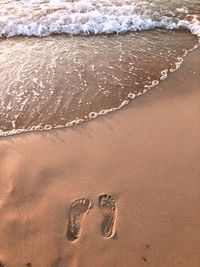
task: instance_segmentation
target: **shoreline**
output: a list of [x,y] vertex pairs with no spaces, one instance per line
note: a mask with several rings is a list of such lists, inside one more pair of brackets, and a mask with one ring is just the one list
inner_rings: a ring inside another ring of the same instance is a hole
[[[117,110],[126,105],[133,99],[149,91],[162,81],[167,78],[181,66],[188,53],[197,49],[199,45],[197,37],[192,36],[191,34],[187,46],[184,42],[185,38],[179,29],[177,39],[180,44],[184,43],[177,51],[173,49],[173,60],[162,56],[157,60],[159,67],[151,67],[152,59],[147,57],[148,66],[144,67],[139,59],[135,62],[133,58],[125,58],[124,66],[117,68],[114,72],[109,73],[109,68],[113,69],[112,63],[106,67],[107,75],[105,75],[104,70],[97,68],[96,72],[86,71],[85,77],[80,83],[74,84],[67,80],[67,86],[75,86],[79,90],[83,90],[81,83],[88,83],[88,92],[82,93],[78,91],[74,94],[73,90],[63,90],[62,87],[66,86],[62,79],[66,79],[65,75],[62,71],[63,78],[55,79],[55,84],[59,83],[61,85],[51,88],[51,94],[48,93],[50,84],[46,84],[44,79],[39,82],[46,86],[44,91],[39,92],[35,89],[31,92],[35,85],[31,83],[32,78],[28,76],[25,80],[27,83],[27,88],[22,87],[21,91],[16,89],[17,80],[10,85],[16,90],[15,95],[23,95],[20,101],[15,103],[15,96],[11,96],[10,103],[6,99],[6,92],[3,95],[1,110],[2,114],[0,121],[2,126],[0,133],[0,138],[4,136],[10,136],[25,132],[43,131],[55,129],[61,129],[75,125],[79,125],[84,122]],[[127,41],[134,46],[137,40],[133,40],[136,34],[131,35],[127,34],[127,40],[120,41],[125,45]],[[152,31],[148,31],[146,36],[145,31],[139,34],[141,39],[150,38],[154,36]],[[33,52],[33,58],[27,63],[30,67],[29,73],[35,66],[34,59],[38,54]],[[48,70],[46,62],[41,60],[41,72]],[[68,44],[63,36],[58,39],[64,48]],[[98,76],[100,72],[101,80],[105,80],[107,87],[103,88]],[[173,40],[174,31],[167,31],[169,39]],[[75,50],[82,51],[80,47],[72,41],[72,45]],[[150,47],[146,50],[153,49],[151,53],[155,54],[157,50],[154,46]],[[82,39],[77,37],[79,45],[85,45]],[[96,65],[100,64],[101,55],[94,59],[97,60]],[[32,45],[34,49],[38,49],[42,43]],[[117,51],[111,57],[117,63],[119,59],[115,58]],[[67,62],[62,62],[63,66],[67,63],[66,68],[72,69]],[[39,95],[37,98],[38,105],[35,106],[35,95]],[[5,88],[11,86],[2,80]],[[136,72],[133,71],[132,60],[135,64]],[[123,71],[123,76],[116,81],[118,76]],[[98,84],[97,88],[93,90],[93,83]],[[76,77],[71,72],[70,77],[72,80]],[[87,62],[86,58],[79,57],[83,62]],[[137,68],[142,68],[142,74],[137,71]],[[45,101],[47,100],[51,109],[48,108]],[[112,43],[112,39],[107,46],[109,48]],[[12,69],[12,73],[14,81],[15,73]],[[18,105],[18,109],[13,109],[14,105]],[[127,88],[120,91],[121,86]],[[8,113],[5,102],[10,110]],[[161,35],[158,39],[161,41],[163,39]],[[100,44],[96,42],[96,49]],[[56,105],[63,101],[63,105]],[[46,40],[53,41],[52,37]],[[162,50],[161,55],[167,51]],[[26,94],[26,96],[22,94],[24,90]],[[104,39],[102,44],[107,43]],[[62,95],[61,99],[56,96]],[[48,82],[49,78],[47,75],[46,79]],[[88,69],[84,64],[83,68]],[[9,70],[9,65],[5,68]],[[167,53],[171,54],[170,49]],[[44,101],[43,94],[46,96]],[[94,99],[88,102],[90,98]],[[7,93],[12,94],[9,90]],[[95,50],[94,55],[98,51]],[[72,67],[76,69],[76,65]],[[57,55],[62,58],[60,54]]]
[[[0,140],[1,161],[0,172],[0,261],[4,262],[9,267],[22,267],[29,263],[34,266],[47,267],[51,266],[68,267],[94,267],[104,267],[117,266],[122,267],[139,266],[169,267],[167,266],[195,267],[200,264],[199,248],[200,244],[199,226],[200,222],[200,184],[199,180],[200,174],[199,164],[200,152],[200,109],[199,105],[200,95],[200,72],[199,68],[200,56],[199,48],[187,55],[181,68],[146,94],[136,99],[124,108],[78,126],[60,130],[26,134],[7,137]],[[66,237],[66,228],[71,202],[82,197],[91,199],[92,208],[82,221],[80,238],[75,242],[70,242]],[[116,224],[117,233],[114,238],[108,240],[101,236],[100,226],[102,221],[102,214],[98,206],[98,197],[102,194],[110,194],[115,198],[117,207]]]

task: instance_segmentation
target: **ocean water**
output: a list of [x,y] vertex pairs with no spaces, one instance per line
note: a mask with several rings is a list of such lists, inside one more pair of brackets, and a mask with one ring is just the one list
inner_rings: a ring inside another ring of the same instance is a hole
[[48,130],[54,128],[62,128],[83,122],[119,109],[135,98],[147,92],[173,72],[180,68],[185,56],[199,45],[200,31],[200,0],[170,0],[166,1],[160,0],[151,1],[127,0],[87,0],[75,1],[53,0],[0,0],[0,136],[12,135],[17,133],[38,130]]

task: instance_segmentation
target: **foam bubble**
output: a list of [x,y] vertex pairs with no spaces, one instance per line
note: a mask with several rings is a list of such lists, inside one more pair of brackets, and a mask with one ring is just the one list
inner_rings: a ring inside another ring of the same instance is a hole
[[119,109],[123,107],[129,103],[129,100],[124,100],[117,109]]
[[140,96],[144,93],[140,92],[139,92],[135,95]]
[[168,70],[167,69],[162,71],[161,70],[161,75],[160,80],[163,80],[167,78],[168,74]]
[[91,112],[89,115],[89,117],[90,119],[95,118],[99,115],[98,114],[97,112]]
[[44,128],[44,130],[51,130],[52,128],[52,126],[50,125],[45,125]]
[[152,83],[151,87],[153,87],[159,84],[159,81],[157,80],[153,80]]
[[129,93],[128,96],[128,98],[133,99],[137,96],[133,93]]
[[[26,1],[19,0],[16,5],[14,0],[6,4],[2,4],[3,15],[0,16],[0,36],[6,36],[10,37],[18,35],[35,36],[46,36],[57,33],[64,33],[72,35],[83,34],[121,33],[129,31],[137,31],[158,28],[175,29],[184,28],[191,31],[195,35],[200,36],[200,21],[198,15],[189,15],[189,10],[185,7],[177,7],[174,16],[169,16],[167,17],[165,12],[163,13],[159,6],[154,5],[154,8],[150,9],[143,1],[133,2],[122,1],[121,5],[117,4],[115,1],[109,2],[101,0],[99,4],[94,1],[84,0],[69,2],[58,0],[50,0],[50,2]],[[179,16],[181,14],[185,14],[185,18],[180,20]],[[11,12],[11,10],[15,10],[15,12]]]
[[101,115],[104,115],[108,113],[108,110],[103,110],[99,111],[100,116]]
[[84,122],[84,120],[82,119],[77,119],[76,122],[76,124],[80,124]]
[[34,128],[37,130],[42,131],[43,129],[44,128],[40,125],[39,125]]

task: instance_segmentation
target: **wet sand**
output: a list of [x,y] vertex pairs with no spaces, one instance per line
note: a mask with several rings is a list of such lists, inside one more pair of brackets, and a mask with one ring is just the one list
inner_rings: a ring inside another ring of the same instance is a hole
[[[180,65],[185,54],[198,43],[198,38],[189,32],[184,30],[170,31],[158,29],[118,35],[75,36],[76,38],[63,35],[56,35],[44,38],[31,38],[21,37],[6,39],[1,42],[2,56],[0,54],[0,82],[1,86],[0,97],[0,136],[11,134],[17,132],[32,131],[32,129],[45,129],[60,128],[85,121],[95,117],[99,114],[105,114],[114,109],[115,110],[137,95],[141,94],[166,77],[168,72],[175,70]],[[19,68],[17,62],[21,62]]]
[[[142,266],[163,267],[196,267],[200,265],[200,170],[199,166],[200,154],[200,71],[199,67],[200,57],[199,49],[188,55],[182,67],[150,92],[136,99],[126,108],[77,127],[49,132],[25,134],[0,139],[0,261],[9,267],[21,267],[25,266],[40,267],[138,267]],[[102,222],[112,209],[113,231],[110,236],[105,234],[105,227],[101,227]],[[104,209],[101,202],[103,194],[109,194],[113,200],[111,208]],[[74,232],[67,233],[67,227],[74,222],[80,224],[78,238],[74,238]],[[72,202],[81,198],[78,209]],[[75,221],[70,217],[77,216]]]

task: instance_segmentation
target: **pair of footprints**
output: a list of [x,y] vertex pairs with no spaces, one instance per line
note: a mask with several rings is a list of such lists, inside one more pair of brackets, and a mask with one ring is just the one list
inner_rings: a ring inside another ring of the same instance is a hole
[[[82,199],[75,200],[71,205],[69,213],[69,217],[67,229],[67,236],[68,240],[73,241],[77,240],[79,238],[81,231],[82,226],[81,228],[82,221],[84,216],[89,213],[89,211],[92,206],[92,204],[90,200],[86,198],[82,198]],[[101,227],[101,231],[102,235],[106,238],[110,238],[114,236],[116,231],[115,227],[116,219],[116,202],[113,196],[107,195],[108,194],[104,194],[99,196],[98,201],[98,205],[101,210],[103,215],[103,219]]]

